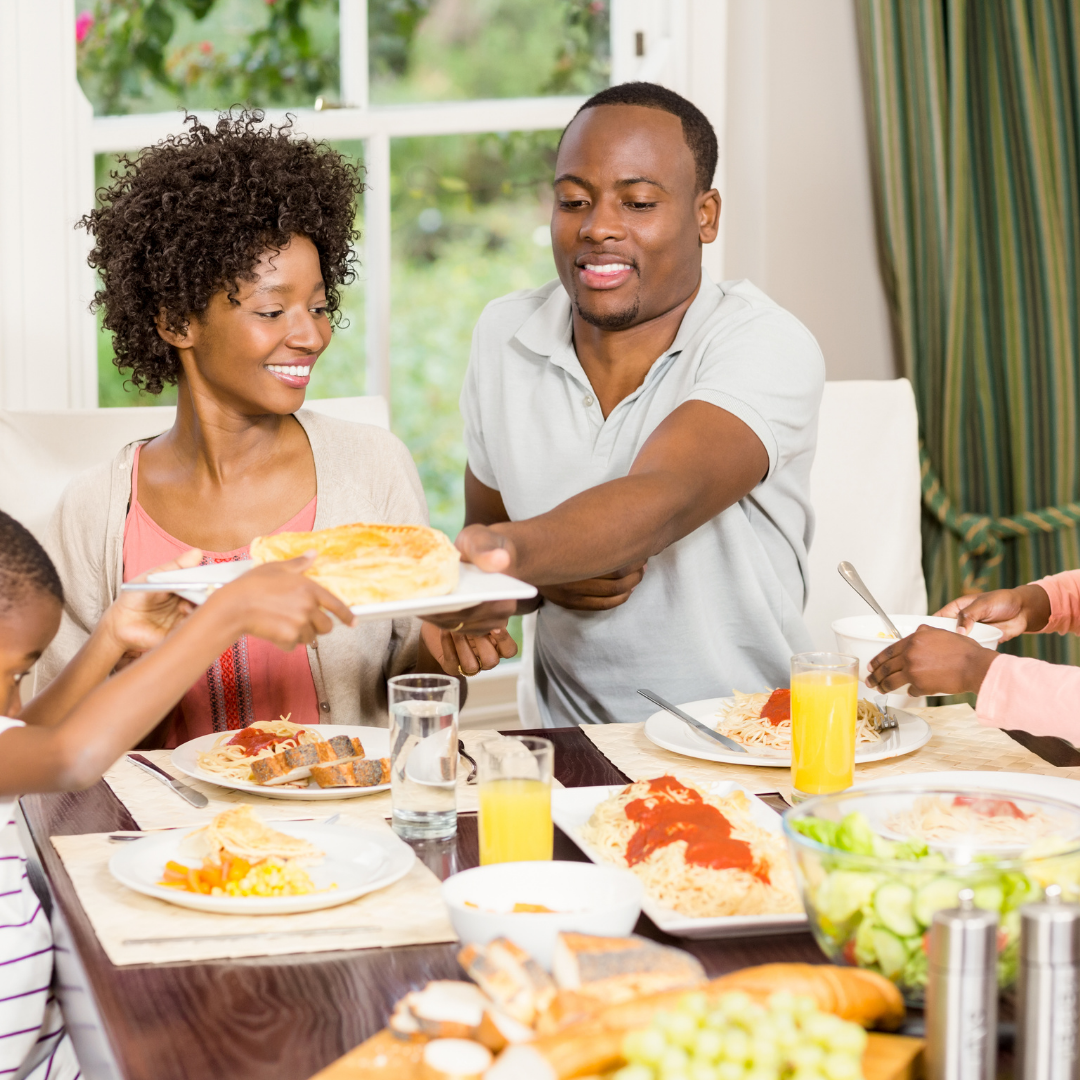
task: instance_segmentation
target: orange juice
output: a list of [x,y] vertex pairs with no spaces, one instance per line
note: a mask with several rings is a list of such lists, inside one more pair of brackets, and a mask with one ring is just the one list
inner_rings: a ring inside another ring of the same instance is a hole
[[550,784],[541,780],[521,779],[494,779],[479,785],[479,848],[481,865],[517,861],[550,860],[553,855],[553,831]]
[[792,781],[794,790],[801,795],[812,795],[839,791],[851,786],[853,782],[857,704],[857,681],[854,672],[819,670],[792,671],[791,700],[792,738]]

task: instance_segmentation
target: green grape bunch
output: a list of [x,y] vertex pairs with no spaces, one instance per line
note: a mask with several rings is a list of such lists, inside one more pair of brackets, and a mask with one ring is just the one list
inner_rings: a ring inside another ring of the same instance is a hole
[[622,1051],[628,1063],[614,1075],[614,1080],[863,1080],[861,1064],[868,1036],[859,1025],[818,1010],[812,1000],[782,991],[772,995],[764,1006],[739,991],[711,1000],[701,993],[691,993],[682,998],[674,1011],[658,1011],[648,1028],[627,1033]]

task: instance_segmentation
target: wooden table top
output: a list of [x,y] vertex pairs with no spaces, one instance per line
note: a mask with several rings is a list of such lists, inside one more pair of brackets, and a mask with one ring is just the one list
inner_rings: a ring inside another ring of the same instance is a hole
[[[461,978],[453,944],[116,968],[104,955],[49,837],[133,829],[136,823],[103,781],[84,792],[23,798],[22,807],[53,899],[59,991],[85,1077],[95,1080],[187,1080],[226,1076],[233,1080],[305,1080],[384,1026],[393,1004],[408,991],[436,978]],[[809,932],[710,942],[686,941],[665,936],[643,915],[636,932],[678,946],[699,957],[710,977],[753,964],[777,961],[825,962]],[[532,731],[555,743],[555,774],[565,786],[620,784],[628,781],[578,729]],[[476,815],[461,815],[456,839],[414,843],[418,856],[441,878],[478,864]],[[556,828],[555,859],[585,860],[578,848]]]

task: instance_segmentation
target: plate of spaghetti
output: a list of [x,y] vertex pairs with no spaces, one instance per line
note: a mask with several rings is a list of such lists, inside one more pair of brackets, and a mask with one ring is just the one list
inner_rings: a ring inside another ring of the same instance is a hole
[[555,789],[552,794],[552,818],[594,862],[628,868],[640,878],[646,891],[643,910],[663,932],[687,938],[714,938],[804,930],[806,923],[777,812],[733,782],[716,782],[700,786],[668,775],[624,786]]
[[259,721],[238,730],[202,735],[172,750],[171,764],[191,778],[223,787],[277,799],[314,801],[364,796],[389,789],[389,738],[387,729],[352,725],[306,725],[293,723],[285,716],[277,721]]
[[[644,733],[650,741],[664,749],[693,758],[750,766],[791,767],[790,690],[781,688],[754,693],[735,692],[733,696],[700,700],[680,705],[682,709],[695,718],[746,747],[746,754],[732,752],[699,734],[677,718],[664,711],[653,713],[645,722]],[[867,763],[905,755],[918,749],[929,741],[932,732],[926,721],[910,712],[893,710],[898,719],[898,728],[879,731],[881,711],[871,700],[859,698],[856,726],[856,763]]]

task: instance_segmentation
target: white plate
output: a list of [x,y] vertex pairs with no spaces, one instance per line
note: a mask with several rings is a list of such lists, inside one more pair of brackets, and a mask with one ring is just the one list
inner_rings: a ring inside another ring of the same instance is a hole
[[[440,596],[415,598],[381,603],[353,606],[351,610],[361,622],[398,617],[445,613],[466,609],[489,601],[530,599],[537,594],[536,588],[517,579],[498,573],[486,573],[471,564],[463,563],[460,567],[459,582],[453,592]],[[251,560],[234,561],[148,575],[148,582],[175,592],[195,604],[203,603],[211,591],[234,580],[255,565]],[[146,584],[125,584],[122,588],[146,591]]]
[[[982,771],[959,771],[954,771],[905,774],[902,778],[904,785],[914,791],[923,788],[945,787],[950,789],[969,786],[1041,797],[1052,798],[1080,806],[1080,781],[1047,775],[1010,772]],[[883,777],[855,784],[856,789],[870,789],[898,784],[898,777]]]
[[[727,749],[695,731],[676,717],[665,711],[657,711],[646,720],[644,730],[646,737],[661,748],[693,758],[739,765],[789,768],[791,764],[790,751],[741,754]],[[888,731],[880,742],[856,747],[855,764],[874,762],[908,754],[920,748],[930,740],[932,731],[926,721],[916,715],[898,711],[899,727]],[[717,722],[716,712],[723,706],[731,703],[734,698],[724,697],[689,702],[678,707],[714,729]]]
[[[369,787],[343,787],[321,788],[311,779],[307,788],[296,788],[260,785],[252,782],[234,780],[201,769],[198,764],[198,753],[211,750],[222,733],[211,733],[186,742],[172,751],[171,764],[177,769],[192,778],[222,787],[275,799],[313,801],[360,797],[388,790],[390,784],[382,784]],[[383,728],[349,725],[312,725],[327,738],[339,735],[360,738],[367,758],[375,759],[389,756],[389,731]]]
[[[693,939],[709,939],[756,936],[806,930],[808,924],[805,914],[785,914],[702,918],[685,916],[652,900],[646,892],[641,908],[660,930],[677,937]],[[579,836],[579,829],[586,824],[597,806],[607,798],[625,789],[625,785],[567,788],[552,788],[552,816],[556,825],[573,840],[592,862],[602,865],[613,865]],[[699,786],[713,794],[724,796],[737,789],[744,791],[750,800],[753,820],[768,831],[782,836],[781,817],[765,803],[740,785],[726,780]]]
[[150,835],[123,846],[110,860],[109,869],[116,881],[137,892],[191,909],[222,914],[290,914],[337,906],[398,881],[408,873],[416,859],[413,850],[390,832],[342,826],[292,822],[272,822],[274,829],[312,842],[327,854],[322,864],[306,868],[317,888],[329,890],[302,896],[272,897],[232,897],[195,894],[159,885],[166,862],[172,860],[191,866],[192,859],[180,853],[180,843],[194,828],[169,830],[157,835]]

